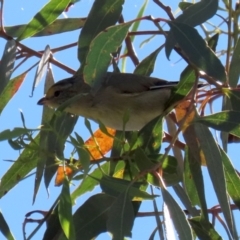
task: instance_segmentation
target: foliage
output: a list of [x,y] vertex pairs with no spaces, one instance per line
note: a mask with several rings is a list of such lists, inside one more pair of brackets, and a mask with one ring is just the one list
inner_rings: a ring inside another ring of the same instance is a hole
[[[32,129],[27,127],[22,113],[21,118],[23,126],[0,132],[0,141],[8,141],[13,149],[20,151],[19,156],[1,178],[0,197],[2,198],[35,169],[33,200],[35,202],[42,180],[47,190],[55,174],[55,184],[62,187],[62,191],[49,211],[43,213],[43,218],[29,235],[24,232],[25,239],[32,239],[44,222],[47,226],[42,239],[92,239],[104,232],[110,232],[114,240],[132,236],[135,240],[133,230],[134,220],[140,216],[148,217],[149,213],[139,212],[142,201],[153,201],[154,209],[150,215],[156,218],[156,224],[149,240],[158,234],[160,239],[170,239],[172,232],[176,232],[179,239],[221,239],[221,232],[225,231],[230,239],[238,239],[237,229],[234,223],[233,210],[240,209],[240,177],[227,152],[229,143],[239,142],[240,134],[240,110],[238,81],[240,72],[239,64],[240,42],[238,30],[239,4],[231,1],[202,0],[195,3],[179,1],[179,15],[175,17],[170,7],[157,0],[144,1],[137,17],[132,15],[131,21],[125,22],[123,9],[125,4],[124,0],[94,0],[90,11],[85,18],[57,19],[63,11],[71,11],[70,7],[73,3],[69,0],[51,0],[37,12],[29,23],[10,27],[1,25],[0,38],[7,40],[0,65],[0,113],[7,107],[10,100],[19,90],[29,71],[37,67],[32,91],[47,71],[44,92],[53,83],[52,64],[72,74],[81,73],[87,83],[97,88],[99,80],[112,64],[115,70],[124,65],[127,58],[135,65],[135,73],[148,76],[159,66],[155,64],[159,53],[165,50],[166,57],[161,61],[168,61],[173,52],[186,62],[186,68],[179,72],[180,81],[177,87],[173,90],[163,115],[155,119],[138,132],[116,131],[100,124],[97,131],[93,133],[89,121],[85,119],[85,126],[90,132],[89,140],[84,141],[80,133],[72,132],[78,118],[59,110],[43,109],[41,128]],[[78,41],[52,50],[48,45],[44,51],[37,51],[23,44],[22,39],[33,38],[35,42],[41,37],[70,32],[81,28]],[[154,50],[140,62],[132,46],[137,35],[152,36],[143,42],[146,46],[151,46],[151,39],[159,35],[163,37]],[[78,59],[80,63],[76,72],[69,67],[58,62],[53,56],[56,52],[64,49],[68,51],[71,46],[77,46]],[[205,193],[206,182],[203,172],[204,167],[208,171],[219,205],[209,209],[207,203],[211,195]],[[93,190],[98,185],[103,192],[94,194],[72,214],[72,207],[81,196]],[[9,227],[1,212],[0,221],[0,230],[7,239],[14,239]],[[39,62],[16,76],[15,71],[33,56],[39,58]],[[207,115],[207,108],[212,107],[218,98],[222,99],[221,111]],[[159,15],[153,17],[143,15],[150,4],[159,9]],[[145,21],[152,23],[152,29],[139,30],[139,24]],[[223,39],[224,51],[217,52],[217,43]],[[73,149],[70,156],[66,154],[65,144]],[[32,212],[27,214],[24,225],[29,224]],[[208,84],[199,90],[196,86],[203,81]],[[221,132],[221,141],[215,137],[214,131]],[[220,230],[215,227],[216,218],[221,225]],[[76,188],[71,192],[69,188],[72,181]],[[128,116],[123,116],[123,121],[127,121]],[[0,10],[3,16],[3,3]],[[213,215],[213,221],[208,216]],[[166,17],[161,17],[164,12]]]

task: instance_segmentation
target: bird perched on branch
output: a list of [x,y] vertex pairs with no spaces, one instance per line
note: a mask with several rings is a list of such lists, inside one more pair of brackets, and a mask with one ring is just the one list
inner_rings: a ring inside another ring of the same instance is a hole
[[105,126],[119,130],[123,130],[123,117],[128,111],[129,115],[129,119],[124,127],[126,131],[140,130],[144,126],[153,119],[161,114],[165,109],[165,105],[169,98],[171,93],[171,89],[179,82],[170,82],[156,78],[126,73],[112,73],[108,72],[103,78],[99,88],[96,92],[92,91],[92,88],[84,81],[82,76],[75,76],[60,81],[51,86],[44,97],[38,101],[38,105],[46,105],[50,107],[56,108],[67,102],[64,110],[70,113],[82,116],[93,120],[97,122],[102,122]]

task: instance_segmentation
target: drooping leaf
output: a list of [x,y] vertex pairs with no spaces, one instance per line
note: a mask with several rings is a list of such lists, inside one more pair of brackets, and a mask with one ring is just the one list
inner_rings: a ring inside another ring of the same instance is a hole
[[60,195],[58,209],[59,220],[64,233],[68,240],[74,240],[76,239],[74,226],[73,222],[72,209],[72,204],[70,194],[69,186],[69,182],[65,179],[65,180],[63,183],[62,191]]
[[[76,30],[83,27],[85,22],[86,22],[86,18],[69,18],[65,19],[57,19],[49,25],[39,32],[33,35],[32,37],[36,37],[49,36],[62,33]],[[5,26],[5,30],[9,36],[11,36],[15,38],[19,37],[24,29],[26,28],[26,25],[16,25],[12,26]]]
[[89,14],[85,24],[81,32],[78,43],[78,58],[81,64],[84,65],[85,59],[87,55],[91,41],[95,38],[97,34],[104,30],[108,27],[114,25],[119,19],[120,15],[122,11],[122,6],[124,2],[123,0],[119,0],[111,1],[108,0],[104,1],[100,0],[96,0],[93,5]]
[[213,226],[210,222],[204,220],[200,217],[196,217],[189,219],[189,223],[190,223],[194,231],[198,237],[199,239],[210,240],[222,240],[222,239],[221,235],[217,233]]
[[155,196],[151,195],[146,192],[140,190],[139,187],[142,185],[138,183],[135,183],[131,186],[129,188],[129,186],[131,182],[123,179],[115,178],[104,175],[102,179],[100,181],[100,185],[103,191],[113,196],[117,196],[127,190],[128,190],[128,194],[131,198],[138,197],[136,198],[140,200],[145,199],[154,199]]
[[217,11],[218,7],[218,0],[202,0],[194,4],[188,6],[183,12],[183,13],[176,18],[175,21],[179,22],[184,23],[193,27],[205,22],[209,19],[214,16]]
[[12,73],[15,61],[16,54],[16,50],[17,48],[15,40],[10,40],[6,43],[5,47],[2,58],[1,57],[0,70],[0,74],[1,78],[0,85],[0,94],[1,94],[7,85]]
[[25,72],[20,75],[9,81],[8,83],[1,94],[0,95],[0,115],[1,113],[7,104],[15,94],[17,92],[25,78],[27,74],[27,72]]
[[33,96],[34,89],[39,83],[43,76],[46,71],[47,67],[47,64],[51,55],[51,51],[49,46],[48,44],[45,48],[44,52],[39,62],[35,75],[32,88],[32,94]]
[[4,236],[7,240],[13,240],[15,239],[12,233],[11,232],[11,231],[1,211],[0,212],[0,231]]
[[137,66],[134,71],[134,74],[137,74],[146,76],[150,76],[154,69],[155,62],[157,57],[159,53],[162,49],[164,47],[160,47],[158,48],[148,56],[141,61]]
[[[218,0],[202,0],[194,4],[188,5],[188,7],[184,10],[182,14],[177,17],[172,23],[176,23],[177,22],[186,24],[192,27],[194,27],[205,22],[206,21],[210,18],[214,16],[218,8]],[[166,41],[166,55],[168,59],[170,55],[172,50],[176,44],[177,42],[174,36],[172,29],[171,29],[168,34]],[[189,4],[187,3],[180,3],[183,4]]]
[[1,179],[0,192],[0,198],[2,197],[16,185],[28,174],[36,167],[39,157],[39,151],[38,147],[39,139],[39,133],[29,144],[29,145],[25,147],[25,148],[17,159],[3,176]]
[[[34,204],[39,189],[42,178],[44,171],[46,162],[48,158],[46,157],[44,148],[45,149],[47,145],[47,140],[48,132],[46,131],[40,131],[40,137],[39,148],[43,150],[41,151],[40,152],[36,170],[36,174],[34,186],[33,201]],[[49,123],[54,113],[54,109],[52,109],[46,106],[43,106],[43,111],[41,123],[43,126]],[[45,81],[44,86],[44,93],[45,95],[50,86],[52,86],[54,83],[53,75],[51,67],[49,67],[47,72]]]
[[104,194],[98,194],[91,197],[79,208],[78,208],[74,214],[73,219],[74,217],[74,223],[76,231],[76,239],[80,239],[85,240],[91,239],[97,237],[99,234],[107,231],[107,223],[109,215],[109,210],[115,199],[114,197]]
[[54,131],[49,131],[47,136],[46,139],[46,146],[45,150],[48,154],[44,157],[46,157],[46,162],[44,174],[44,181],[47,189],[49,185],[52,178],[56,172],[58,167],[55,160],[57,155],[57,157],[61,160],[65,159],[64,158],[63,153],[65,141],[70,134],[72,132],[78,118],[77,116],[72,116],[71,114],[63,112],[59,112],[56,114],[54,114],[50,122],[50,126],[53,130]]
[[41,31],[46,27],[56,20],[59,15],[64,11],[69,4],[71,0],[51,0],[41,9],[25,27],[21,34],[20,35],[17,39],[19,41],[32,36]]
[[239,80],[240,72],[239,64],[240,58],[240,38],[238,38],[235,48],[234,48],[232,57],[229,70],[229,84],[231,87],[235,87],[237,84]]
[[138,132],[138,136],[136,141],[135,142],[133,149],[136,147],[142,147],[147,154],[150,153],[154,154],[155,153],[159,152],[161,146],[162,140],[163,129],[162,128],[163,120],[162,116],[159,116],[151,121]]
[[226,153],[221,149],[220,149],[221,151],[224,169],[224,171],[226,179],[227,190],[229,195],[232,199],[238,208],[240,209],[240,178],[231,162],[231,161]]
[[132,203],[128,195],[127,191],[125,191],[118,196],[111,206],[109,210],[109,217],[107,221],[107,230],[113,235],[113,239],[124,239],[124,237],[131,237],[131,231],[133,226],[134,218],[134,212],[133,208]]
[[116,52],[118,47],[122,44],[122,42],[125,38],[128,32],[131,22],[130,23],[118,24],[120,25],[110,27],[96,36],[92,41],[89,47],[89,51],[86,57],[86,64],[83,72],[84,80],[91,86],[96,89],[100,86],[102,77],[104,76],[108,68],[109,64],[111,60],[111,53]]
[[192,64],[193,64],[200,70],[206,72],[210,76],[225,83],[226,77],[225,69],[218,57],[215,54],[207,45],[206,43],[199,34],[194,28],[186,24],[177,22],[169,22],[171,29],[176,41],[187,56]]
[[17,127],[12,130],[10,130],[8,129],[1,132],[0,133],[0,141],[2,141],[18,137],[21,135],[28,133],[28,132],[36,130],[37,129],[29,129]]
[[164,188],[161,188],[164,201],[165,205],[166,204],[175,228],[178,234],[179,238],[179,239],[183,240],[188,239],[193,239],[192,232],[189,224],[184,213],[180,207],[168,191]]
[[203,177],[201,169],[201,163],[195,160],[188,148],[186,146],[185,150],[184,171],[184,184],[187,194],[189,197],[191,201],[192,205],[197,205],[201,207],[201,211],[206,221],[208,221],[207,203],[206,202],[204,187]]
[[223,168],[222,157],[219,148],[216,143],[209,129],[205,126],[199,123],[194,123],[194,127],[199,144],[203,154],[204,154],[208,170],[214,189],[220,205],[222,209],[227,225],[231,233],[233,233],[233,225],[227,193],[226,185],[226,181]]
[[234,135],[240,137],[240,112],[236,111],[224,111],[220,112],[202,117],[198,118],[196,118],[196,122],[199,122],[209,127],[211,127],[217,130],[221,131],[228,132]]
[[[108,162],[101,165],[101,169],[99,168],[96,169],[82,180],[81,182],[72,193],[71,196],[72,202],[75,202],[76,199],[81,196],[85,193],[91,191],[98,185],[101,178],[102,178],[103,172],[107,172],[107,171],[109,167],[109,162]],[[99,182],[98,180],[99,178]]]

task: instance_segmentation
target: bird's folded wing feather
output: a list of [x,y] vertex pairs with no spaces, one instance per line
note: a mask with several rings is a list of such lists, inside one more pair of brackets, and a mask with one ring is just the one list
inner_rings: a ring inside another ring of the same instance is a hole
[[103,83],[104,87],[111,87],[115,89],[117,91],[123,93],[139,93],[145,91],[153,90],[161,88],[167,88],[171,87],[176,86],[177,82],[170,82],[156,78],[138,75],[134,74],[120,73],[114,73],[110,72],[112,73],[107,73],[104,79]]

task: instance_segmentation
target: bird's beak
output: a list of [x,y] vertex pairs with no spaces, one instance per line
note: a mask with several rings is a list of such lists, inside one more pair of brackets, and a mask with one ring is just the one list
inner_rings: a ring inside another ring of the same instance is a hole
[[37,103],[39,105],[46,105],[47,101],[46,97],[44,97],[40,99]]

